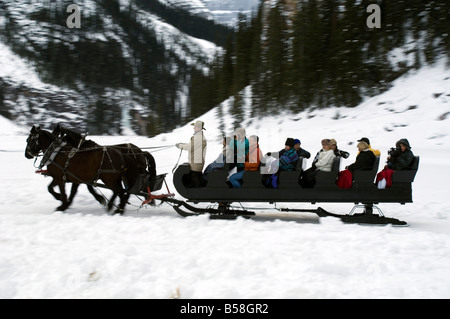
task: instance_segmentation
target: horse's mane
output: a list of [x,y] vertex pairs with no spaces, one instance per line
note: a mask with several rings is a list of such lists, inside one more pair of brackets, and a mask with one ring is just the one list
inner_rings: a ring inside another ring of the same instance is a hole
[[54,141],[56,138],[56,136],[49,131],[44,129],[39,129],[39,134],[44,134],[49,140]]
[[[56,136],[60,136],[63,140],[69,144],[74,147],[79,147],[88,148],[100,146],[97,143],[91,140],[84,140],[84,138],[82,134],[78,133],[78,132],[58,125],[54,130],[52,134]],[[80,146],[80,144],[81,140],[82,142]]]

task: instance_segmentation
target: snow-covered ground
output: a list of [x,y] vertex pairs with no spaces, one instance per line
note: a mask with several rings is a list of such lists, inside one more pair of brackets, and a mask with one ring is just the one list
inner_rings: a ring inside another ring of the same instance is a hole
[[[280,150],[287,137],[300,138],[304,148],[315,154],[320,148],[321,138],[335,138],[342,149],[352,153],[342,165],[352,164],[356,156],[356,140],[364,136],[370,138],[372,146],[381,150],[383,163],[389,149],[401,138],[408,138],[415,154],[421,156],[420,167],[414,183],[412,204],[379,204],[385,215],[407,221],[410,227],[348,225],[335,218],[319,218],[313,214],[285,214],[272,210],[269,204],[248,204],[255,207],[268,207],[251,220],[240,218],[234,221],[211,220],[206,216],[181,218],[167,205],[139,208],[140,200],[133,197],[124,216],[109,216],[82,185],[70,209],[63,213],[53,211],[60,204],[46,191],[50,180],[34,173],[33,161],[24,158],[25,139],[30,128],[20,128],[0,116],[0,166],[2,170],[0,188],[0,298],[423,298],[450,298],[450,212],[448,196],[450,188],[450,71],[441,63],[398,79],[391,90],[368,100],[355,109],[334,108],[326,110],[314,110],[294,115],[288,114],[261,119],[246,118],[242,124],[249,135],[258,134],[263,152]],[[186,126],[150,139],[136,136],[90,136],[101,144],[132,142],[142,147],[168,146],[187,141],[192,133],[192,126]],[[217,108],[198,118],[205,121],[208,144],[207,163],[219,154],[221,134]],[[168,173],[169,188],[174,191],[171,173],[180,153],[173,147],[152,152],[157,161],[158,173]],[[320,203],[322,207],[335,213],[348,213],[353,205]],[[232,133],[232,119],[227,115],[223,117],[226,134]],[[230,104],[228,100],[220,106],[225,115]],[[291,208],[315,207],[308,204],[292,204]],[[181,162],[186,161],[187,155],[183,154]]]

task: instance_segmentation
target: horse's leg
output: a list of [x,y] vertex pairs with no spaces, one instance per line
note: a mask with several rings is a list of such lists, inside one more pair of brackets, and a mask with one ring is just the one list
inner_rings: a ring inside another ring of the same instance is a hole
[[60,201],[61,199],[61,198],[60,194],[54,191],[54,188],[57,184],[54,179],[53,179],[51,183],[48,186],[48,191],[55,199]]
[[87,187],[89,191],[100,204],[104,206],[106,205],[106,201],[104,197],[96,193],[94,187],[91,185],[87,185]]
[[115,211],[114,214],[119,214],[123,215],[124,213],[126,204],[127,204],[130,197],[130,193],[126,191],[123,190],[119,192],[119,195],[120,201],[119,205]]
[[117,197],[119,194],[119,192],[113,190],[113,194],[109,201],[107,205],[107,210],[110,211],[114,205],[114,202]]
[[70,195],[68,199],[68,205],[71,205],[72,201],[76,194],[79,186],[79,184],[73,183],[71,189],[71,191]]
[[70,204],[68,201],[67,196],[65,190],[65,182],[62,181],[58,183],[60,190],[62,205],[56,208],[57,211],[65,211],[68,207]]

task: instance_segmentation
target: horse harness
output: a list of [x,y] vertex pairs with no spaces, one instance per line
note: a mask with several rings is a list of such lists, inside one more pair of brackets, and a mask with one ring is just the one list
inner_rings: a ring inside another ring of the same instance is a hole
[[[79,183],[90,184],[94,186],[103,186],[97,183],[102,173],[111,174],[121,174],[123,182],[127,187],[127,181],[123,171],[125,160],[122,153],[117,151],[117,152],[121,158],[122,164],[122,170],[117,170],[114,166],[114,164],[107,146],[99,146],[80,150],[80,149],[82,143],[81,140],[77,148],[73,147],[70,151],[66,151],[62,150],[68,145],[59,139],[55,139],[44,153],[40,164],[37,170],[42,172],[42,168],[51,164],[63,171],[63,180],[66,181],[68,175],[78,181]],[[84,152],[96,150],[101,148],[103,149],[100,165],[94,177],[91,181],[84,181],[68,170],[70,162],[75,155],[80,152]],[[68,153],[66,162],[63,167],[55,161],[56,156],[61,153]],[[103,170],[103,165],[105,158],[106,153],[112,168],[109,170]]]

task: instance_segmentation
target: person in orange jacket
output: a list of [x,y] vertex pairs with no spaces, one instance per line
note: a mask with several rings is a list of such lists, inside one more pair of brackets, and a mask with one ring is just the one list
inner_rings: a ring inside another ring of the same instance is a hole
[[258,136],[252,135],[249,139],[249,152],[246,158],[244,165],[244,170],[238,172],[230,176],[229,181],[233,188],[239,188],[242,186],[242,182],[243,176],[246,171],[257,171],[260,165],[262,156],[262,152],[258,145],[259,140]]

